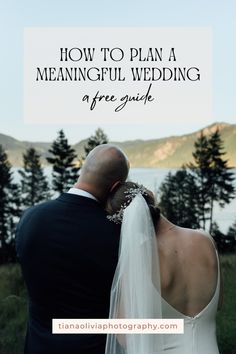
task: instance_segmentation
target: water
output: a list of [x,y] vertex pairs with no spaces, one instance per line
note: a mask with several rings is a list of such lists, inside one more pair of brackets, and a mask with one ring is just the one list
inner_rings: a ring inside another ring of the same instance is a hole
[[[157,192],[161,184],[168,173],[169,172],[175,173],[176,169],[159,168],[155,169],[149,168],[134,168],[130,170],[129,179],[135,182],[141,183],[142,184],[155,193]],[[227,205],[223,208],[221,208],[217,205],[215,205],[214,212],[214,219],[217,223],[219,225],[220,229],[223,233],[227,233],[228,229],[236,220],[236,197],[231,203]],[[45,167],[45,173],[48,177],[50,182],[51,178],[51,171],[52,171],[51,167]],[[13,168],[14,173],[15,181],[19,183],[20,177],[17,172],[18,168]],[[236,185],[236,170],[234,170],[235,176],[235,187]]]
[[[168,173],[168,172],[175,173],[176,169],[164,169],[159,168],[157,169],[135,168],[137,169],[132,169],[129,176],[134,182],[138,182],[144,185],[151,190],[156,193],[164,179]],[[223,233],[227,233],[228,229],[236,220],[236,198],[231,201],[231,203],[227,205],[223,208],[216,204],[214,207],[214,213],[213,218],[217,223],[219,225],[220,229]],[[234,170],[235,178],[234,182],[236,188],[236,170]]]
[[146,187],[151,190],[155,193],[157,192],[161,184],[168,173],[169,172],[174,173],[178,170],[174,169],[160,168],[156,169],[148,168],[135,168],[130,170],[129,176],[128,178],[133,181],[136,182],[143,184]]

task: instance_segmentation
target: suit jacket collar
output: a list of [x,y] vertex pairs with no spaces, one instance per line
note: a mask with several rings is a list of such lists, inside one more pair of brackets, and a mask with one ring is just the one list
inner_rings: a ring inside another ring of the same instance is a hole
[[62,193],[57,199],[58,201],[66,203],[70,203],[80,205],[92,205],[101,207],[101,204],[96,200],[83,196],[67,193]]

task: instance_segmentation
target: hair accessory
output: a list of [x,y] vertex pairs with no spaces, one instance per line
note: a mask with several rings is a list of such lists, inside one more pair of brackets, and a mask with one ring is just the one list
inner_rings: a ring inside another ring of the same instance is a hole
[[142,185],[138,185],[138,187],[132,187],[124,191],[125,197],[128,200],[123,204],[121,205],[120,210],[119,209],[116,213],[107,216],[107,219],[117,224],[121,224],[122,223],[124,211],[127,207],[138,194],[144,195],[148,195],[146,188]]

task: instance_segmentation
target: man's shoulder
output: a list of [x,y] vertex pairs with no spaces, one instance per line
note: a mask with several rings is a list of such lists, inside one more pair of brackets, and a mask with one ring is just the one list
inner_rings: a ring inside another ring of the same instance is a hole
[[67,194],[63,194],[56,199],[50,200],[36,205],[25,210],[21,218],[21,222],[37,221],[38,222],[45,221],[49,219],[54,221],[54,216],[56,217],[57,221],[64,220],[64,216],[66,215],[67,219],[72,218],[70,219],[77,220],[81,225],[81,220],[83,220],[83,224],[89,229],[101,229],[105,232],[110,234],[116,233],[120,233],[120,226],[108,220],[107,213],[101,205],[97,202],[91,199]]
[[23,211],[22,218],[28,218],[34,215],[34,214],[46,211],[55,205],[56,201],[57,200],[50,200],[37,204],[33,206],[29,207]]

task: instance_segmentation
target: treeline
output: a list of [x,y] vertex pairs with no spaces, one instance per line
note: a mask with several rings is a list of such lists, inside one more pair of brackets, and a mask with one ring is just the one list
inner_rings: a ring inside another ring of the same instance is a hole
[[[169,173],[163,182],[158,192],[158,199],[162,212],[168,219],[177,224],[184,227],[205,229],[212,234],[221,252],[235,251],[236,221],[229,229],[227,235],[223,234],[218,227],[217,220],[213,220],[215,204],[219,204],[222,208],[235,197],[234,175],[224,157],[225,153],[219,131],[217,130],[209,136],[200,135],[195,144],[193,155],[193,162],[184,166],[175,173]],[[91,150],[96,146],[108,142],[108,137],[100,128],[89,138],[84,148],[84,155],[79,159],[74,150],[69,144],[63,130],[59,131],[57,137],[53,142],[49,151],[48,163],[52,165],[52,179],[50,184],[41,164],[41,155],[31,146],[23,155],[23,168],[19,169],[20,181],[17,185],[14,181],[12,167],[8,160],[8,156],[0,144],[0,263],[16,262],[15,245],[15,227],[24,209],[44,201],[57,194],[67,191],[77,180],[83,161]]]
[[25,209],[48,199],[56,194],[60,194],[68,190],[77,181],[80,169],[83,161],[91,150],[96,146],[108,142],[107,136],[101,129],[97,129],[94,135],[89,138],[84,148],[84,155],[79,160],[74,150],[69,144],[63,130],[59,131],[57,138],[53,142],[49,151],[48,163],[52,165],[52,179],[50,184],[41,164],[41,155],[32,147],[28,148],[23,155],[23,168],[19,169],[20,181],[18,184],[14,182],[12,167],[10,163],[6,152],[0,144],[0,264],[12,262],[16,262],[15,241],[15,229],[20,216]]
[[158,193],[159,195],[160,206],[164,215],[170,220],[180,226],[190,228],[203,229],[209,232],[214,238],[220,252],[234,251],[236,243],[236,222],[230,227],[226,236],[221,232],[216,220],[213,219],[214,213],[214,209],[217,204],[222,208],[232,200],[235,196],[235,176],[228,164],[228,160],[224,159],[225,152],[219,130],[218,129],[210,135],[206,137],[202,132],[194,145],[193,162],[183,166],[175,174],[169,173],[163,182]]

